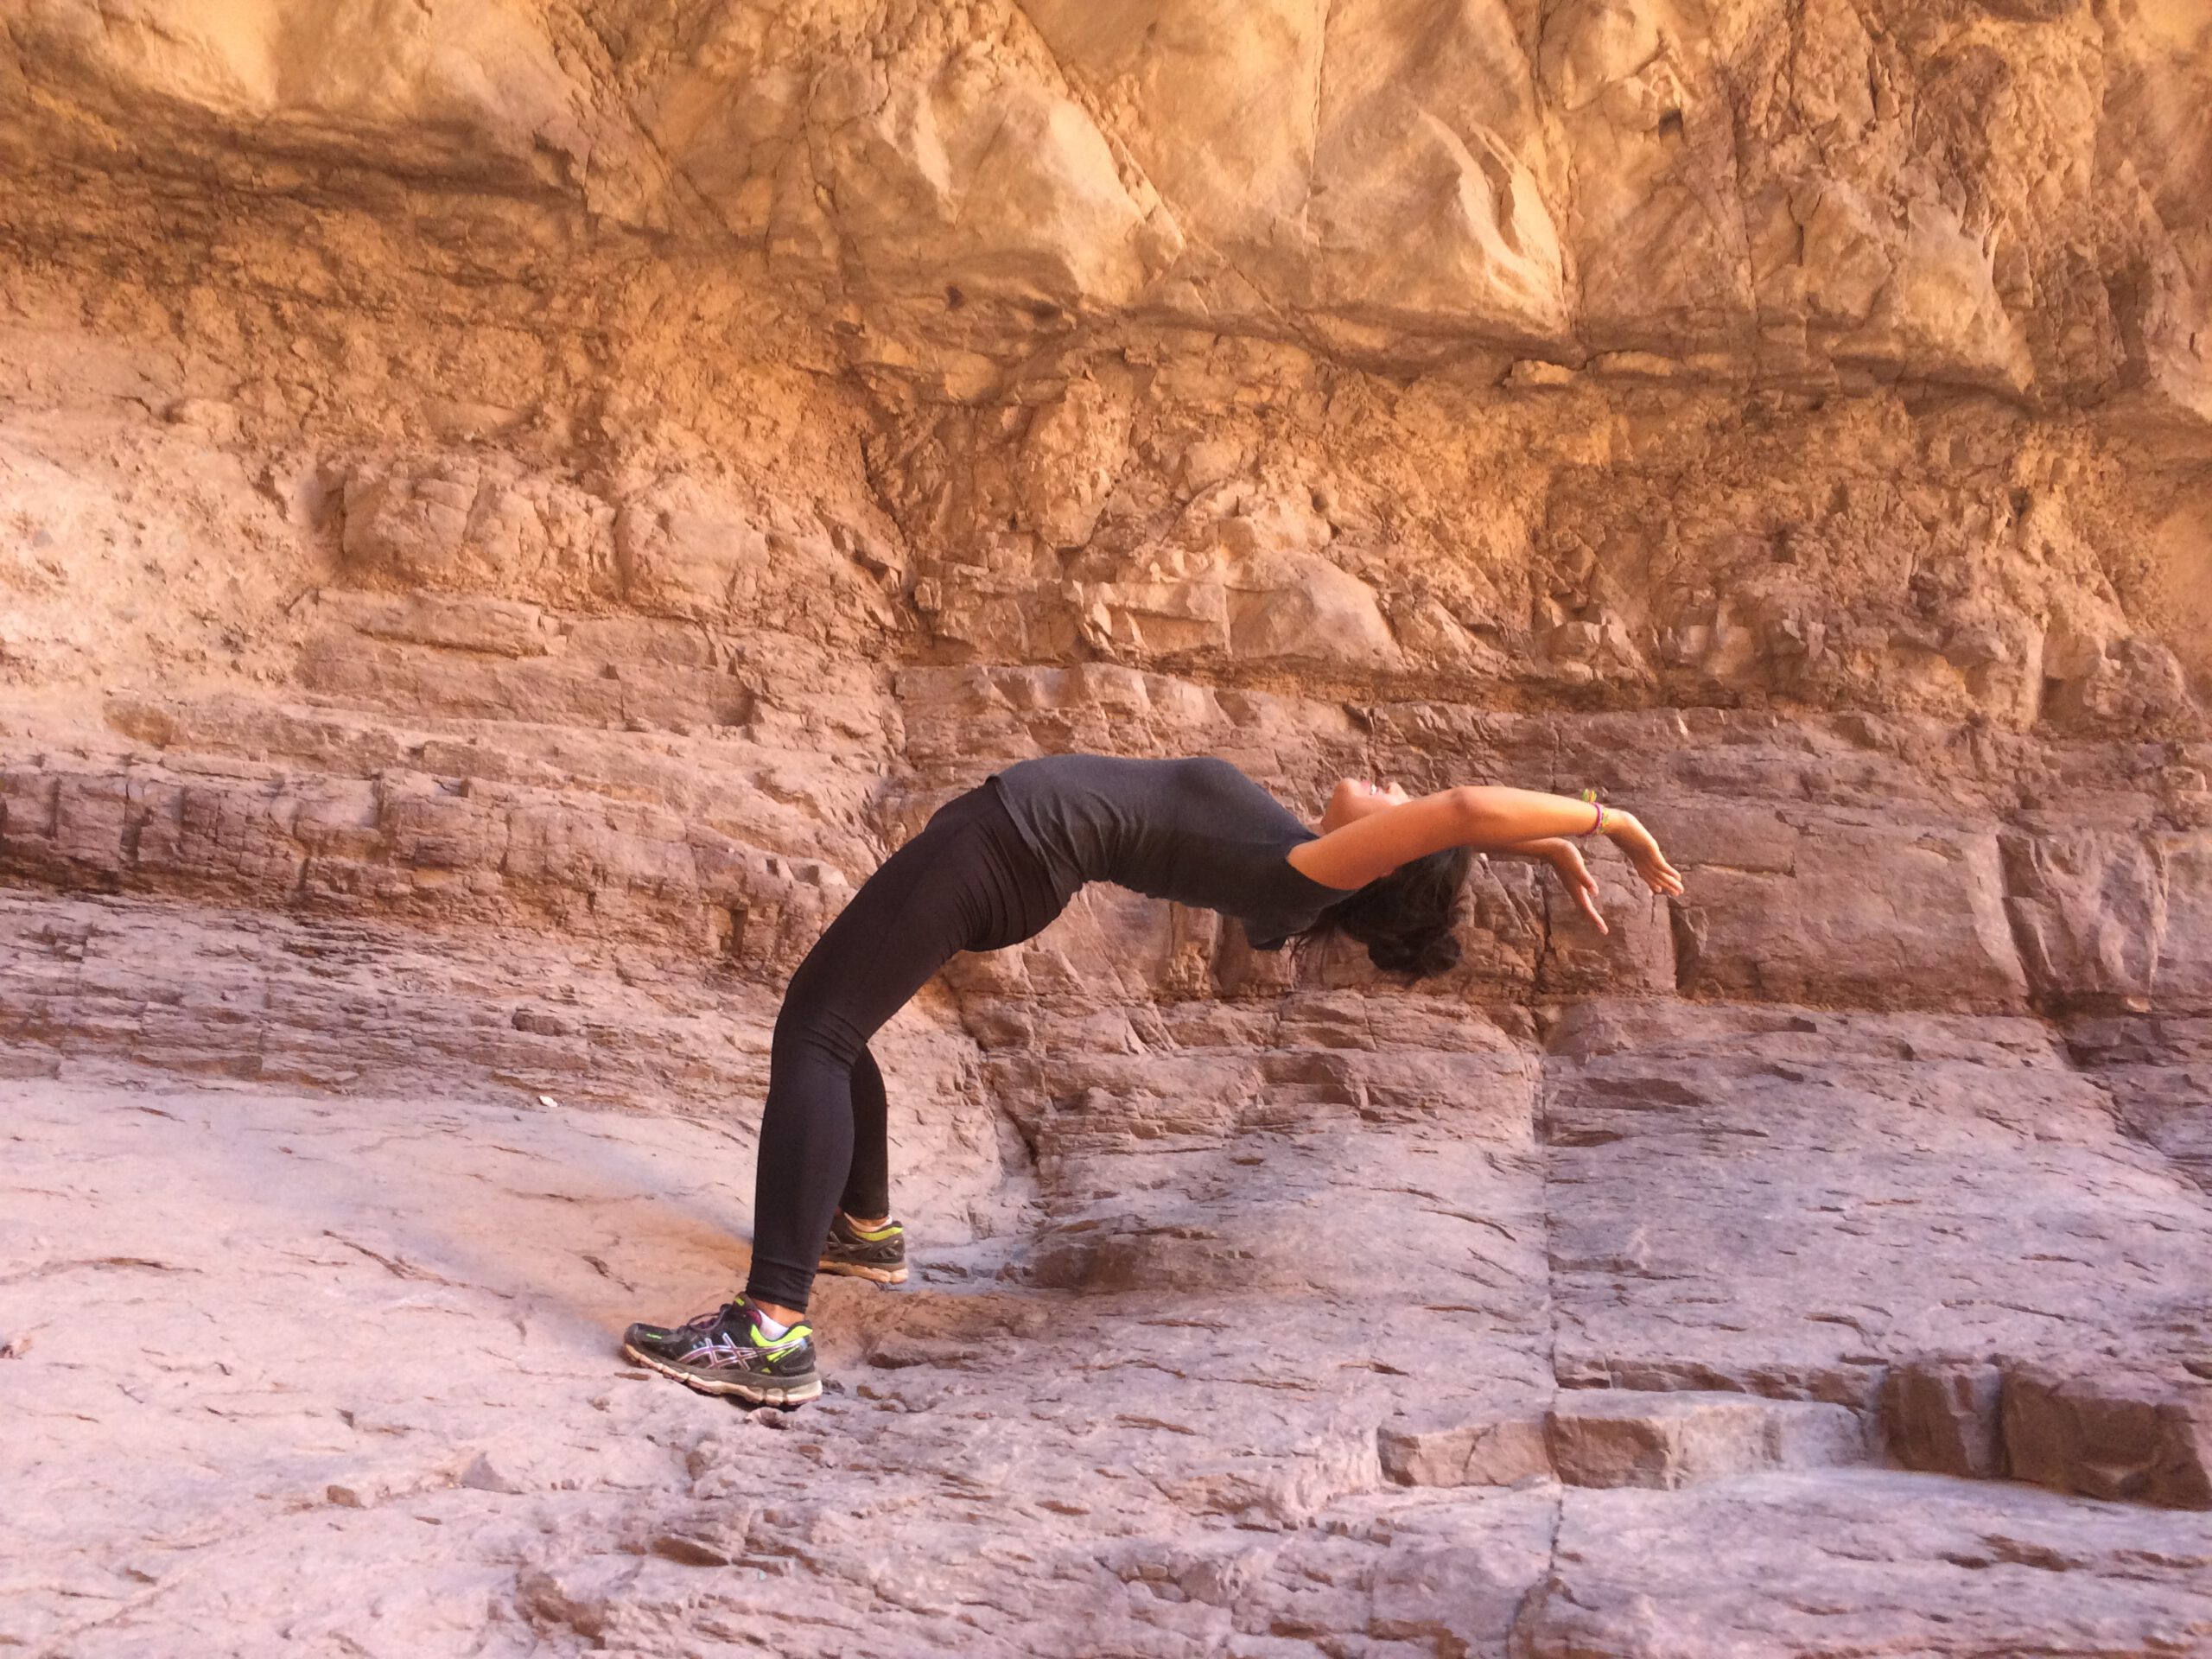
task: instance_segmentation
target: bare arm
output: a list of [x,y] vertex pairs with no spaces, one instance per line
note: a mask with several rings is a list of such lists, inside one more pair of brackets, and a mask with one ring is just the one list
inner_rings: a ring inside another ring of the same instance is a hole
[[[1291,850],[1289,859],[1295,868],[1325,886],[1352,890],[1427,854],[1459,846],[1501,852],[1527,842],[1588,833],[1595,814],[1591,804],[1563,796],[1500,786],[1465,786],[1430,794],[1364,817]],[[1608,810],[1606,829],[1655,892],[1680,893],[1681,879],[1633,815]]]

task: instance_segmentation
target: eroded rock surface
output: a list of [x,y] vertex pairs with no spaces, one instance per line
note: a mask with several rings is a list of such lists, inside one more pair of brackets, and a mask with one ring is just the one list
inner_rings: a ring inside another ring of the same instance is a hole
[[[2212,1651],[2212,20],[2153,0],[1220,3],[231,5],[0,2],[0,1640],[43,1656],[221,1651],[1652,1656]],[[820,1319],[837,1391],[794,1418],[742,1414],[621,1370],[620,1324],[696,1312],[743,1271],[752,1141],[780,983],[855,886],[941,801],[1015,758],[1066,749],[1224,755],[1309,811],[1338,774],[1600,788],[1653,824],[1689,880],[1660,905],[1601,847],[1605,936],[1521,864],[1477,868],[1454,973],[1407,992],[1348,951],[1259,955],[1219,918],[1094,889],[1029,945],[955,965],[883,1034],[898,1194],[922,1268],[901,1294],[830,1284]]]

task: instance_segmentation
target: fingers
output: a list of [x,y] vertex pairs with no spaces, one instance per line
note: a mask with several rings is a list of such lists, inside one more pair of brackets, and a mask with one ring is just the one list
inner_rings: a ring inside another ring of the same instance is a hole
[[1677,896],[1683,892],[1683,879],[1653,839],[1635,849],[1634,861],[1640,874],[1654,892]]
[[1609,934],[1610,931],[1595,902],[1593,884],[1587,887],[1578,885],[1575,889],[1575,896],[1581,910],[1601,934]]
[[[1684,879],[1647,831],[1637,834],[1624,834],[1616,843],[1652,893],[1671,897],[1681,895],[1685,890]],[[1561,842],[1563,850],[1553,858],[1562,882],[1573,892],[1580,906],[1602,932],[1609,931],[1596,910],[1599,885],[1572,842]]]
[[1597,906],[1599,885],[1584,861],[1579,849],[1570,842],[1561,840],[1551,859],[1562,886],[1573,895],[1580,909],[1602,935],[1611,931]]

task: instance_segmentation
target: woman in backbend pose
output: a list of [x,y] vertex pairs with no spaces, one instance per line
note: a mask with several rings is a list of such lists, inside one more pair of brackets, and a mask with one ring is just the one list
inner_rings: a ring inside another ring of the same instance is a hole
[[947,803],[861,887],[793,974],[775,1029],[757,1162],[753,1252],[742,1297],[676,1328],[632,1324],[623,1343],[628,1357],[703,1391],[793,1406],[822,1392],[804,1311],[817,1270],[895,1283],[906,1278],[903,1230],[889,1211],[885,1088],[867,1041],[956,952],[1006,949],[1043,931],[1085,881],[1105,881],[1236,918],[1257,950],[1338,931],[1363,944],[1378,968],[1418,976],[1444,971],[1459,959],[1450,925],[1456,893],[1476,850],[1544,857],[1600,930],[1596,885],[1569,836],[1610,836],[1654,893],[1680,893],[1681,879],[1636,817],[1584,800],[1505,787],[1460,787],[1409,799],[1401,789],[1346,779],[1335,787],[1316,834],[1230,763],[1215,759],[1136,760],[1073,753],[1020,762]]

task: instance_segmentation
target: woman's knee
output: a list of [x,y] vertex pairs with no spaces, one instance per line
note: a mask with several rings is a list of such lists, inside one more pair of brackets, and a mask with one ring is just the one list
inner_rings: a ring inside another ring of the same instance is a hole
[[831,1010],[813,1007],[793,1007],[788,1001],[777,1020],[772,1039],[772,1063],[827,1063],[849,1071],[865,1052],[869,1033]]

